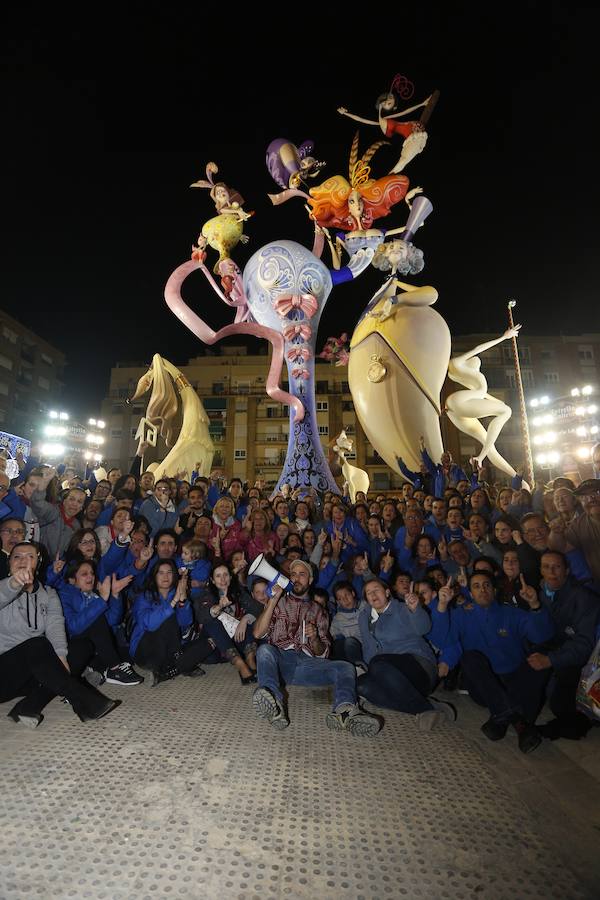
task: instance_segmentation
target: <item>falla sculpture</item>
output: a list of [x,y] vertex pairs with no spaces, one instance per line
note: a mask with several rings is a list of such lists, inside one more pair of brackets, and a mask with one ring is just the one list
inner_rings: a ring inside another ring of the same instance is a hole
[[[356,414],[371,444],[389,467],[400,474],[397,460],[400,456],[409,468],[418,470],[420,459],[419,437],[423,436],[433,459],[438,461],[443,451],[440,395],[450,362],[451,338],[447,324],[434,307],[439,296],[434,286],[413,284],[411,278],[424,269],[424,255],[414,240],[434,206],[420,187],[411,187],[405,168],[426,146],[428,135],[426,128],[440,97],[436,89],[420,103],[398,108],[413,97],[414,87],[405,76],[396,75],[389,89],[377,99],[378,120],[364,119],[340,107],[337,112],[362,126],[379,128],[383,137],[360,151],[360,132],[352,136],[347,175],[333,174],[316,184],[325,162],[316,159],[312,139],[297,145],[286,138],[274,138],[265,151],[267,168],[279,191],[269,195],[274,207],[300,197],[314,227],[312,248],[287,238],[272,240],[255,251],[242,269],[231,257],[247,239],[243,229],[253,213],[245,212],[242,195],[215,179],[219,168],[211,161],[206,167],[206,177],[191,186],[207,189],[218,214],[205,222],[189,260],[179,265],[167,280],[164,297],[172,312],[201,340],[210,345],[229,335],[249,334],[269,340],[273,349],[266,387],[267,395],[289,408],[290,424],[287,455],[275,489],[308,487],[339,492],[322,448],[316,418],[315,381],[316,338],[320,317],[333,289],[343,291],[343,285],[374,270],[385,273],[384,282],[368,299],[350,340],[350,351],[326,345],[325,352],[339,364],[348,364],[348,379]],[[200,271],[220,300],[235,310],[234,322],[216,331],[181,297],[182,284],[196,271]],[[479,421],[477,431],[482,443],[481,459],[505,463],[504,471],[513,470],[495,450],[494,443],[506,418],[506,409],[481,414],[496,416],[486,432]],[[458,393],[448,398],[446,412],[459,428],[466,418]],[[383,227],[377,221],[397,212],[402,201],[409,208],[405,222]],[[402,140],[399,159],[387,169],[380,163],[383,153],[391,153],[398,138]],[[210,247],[220,254],[211,273],[205,264]],[[449,374],[460,382],[458,357]],[[281,387],[283,364],[287,366],[288,388]],[[332,261],[328,264],[321,258],[327,246]]]

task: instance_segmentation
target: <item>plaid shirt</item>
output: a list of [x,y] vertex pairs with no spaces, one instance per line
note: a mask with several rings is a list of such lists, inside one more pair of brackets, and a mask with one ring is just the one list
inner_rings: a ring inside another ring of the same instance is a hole
[[282,650],[291,649],[304,652],[314,656],[310,641],[306,638],[303,645],[303,622],[315,625],[320,639],[324,647],[324,652],[320,655],[327,657],[330,651],[329,624],[328,616],[322,607],[313,600],[299,598],[291,594],[285,594],[280,599],[274,610],[266,640],[271,644]]

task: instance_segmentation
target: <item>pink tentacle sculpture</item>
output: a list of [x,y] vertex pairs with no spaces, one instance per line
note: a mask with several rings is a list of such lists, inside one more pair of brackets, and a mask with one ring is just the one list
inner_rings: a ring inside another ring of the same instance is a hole
[[[191,260],[177,267],[170,276],[165,286],[164,296],[167,304],[171,310],[190,331],[206,344],[212,345],[224,337],[237,334],[251,334],[268,340],[273,348],[272,360],[266,383],[266,391],[271,398],[289,406],[294,410],[296,423],[304,418],[305,410],[301,401],[280,387],[279,382],[284,359],[284,341],[282,335],[270,328],[251,322],[238,322],[225,326],[216,332],[187,305],[181,295],[181,287],[186,278],[194,271],[201,269],[218,294],[226,302],[225,297],[202,262]],[[231,303],[227,305],[238,305]]]

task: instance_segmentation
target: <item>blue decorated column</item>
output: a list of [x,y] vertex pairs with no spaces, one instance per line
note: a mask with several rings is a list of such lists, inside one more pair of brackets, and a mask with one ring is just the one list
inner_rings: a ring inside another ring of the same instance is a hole
[[290,409],[289,441],[286,458],[276,489],[287,483],[292,488],[311,486],[320,492],[328,490],[339,492],[321,445],[316,417],[314,364],[317,334],[320,317],[332,287],[331,276],[326,266],[305,247],[293,241],[283,240],[268,244],[252,256],[244,270],[244,289],[252,318],[257,322],[281,333],[285,342],[285,354],[289,380],[289,392],[300,400],[306,412],[302,421],[294,421],[294,410]]

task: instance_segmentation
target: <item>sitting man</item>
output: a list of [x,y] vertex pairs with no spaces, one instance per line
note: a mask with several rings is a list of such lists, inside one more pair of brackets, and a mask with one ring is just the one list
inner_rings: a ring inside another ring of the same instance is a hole
[[597,596],[571,577],[565,556],[561,552],[549,550],[541,555],[542,586],[539,595],[540,600],[548,610],[555,626],[555,635],[551,641],[546,641],[543,648],[527,657],[532,670],[553,676],[549,688],[549,705],[556,718],[537,728],[543,736],[553,740],[561,737],[577,740],[584,736],[592,725],[588,718],[576,709],[576,693],[582,667],[586,664],[594,647],[596,630],[600,614],[600,607]]
[[381,727],[381,720],[364,712],[357,704],[355,668],[348,662],[327,660],[330,647],[327,615],[320,605],[312,600],[309,592],[313,576],[310,564],[298,558],[291,563],[290,572],[292,590],[287,594],[276,584],[263,612],[254,624],[254,636],[258,640],[266,637],[266,642],[260,645],[257,652],[258,686],[253,697],[253,706],[258,715],[278,729],[284,729],[290,724],[284,708],[281,683],[314,687],[334,685],[334,710],[325,717],[328,728],[335,731],[347,731],[353,735],[370,736],[377,734]]
[[529,611],[497,603],[492,578],[488,573],[477,571],[470,575],[469,588],[474,601],[447,611],[453,594],[449,586],[439,589],[437,607],[431,609],[432,622],[431,641],[442,650],[439,674],[443,676],[460,661],[464,685],[475,702],[488,708],[491,715],[481,728],[486,737],[494,741],[502,739],[511,723],[518,734],[519,749],[525,753],[535,750],[542,741],[533,725],[543,702],[544,689],[549,675],[531,665],[527,657],[527,641],[538,644],[550,639],[555,631],[551,616],[539,600],[535,589],[527,585],[521,575],[521,596],[529,605]]

